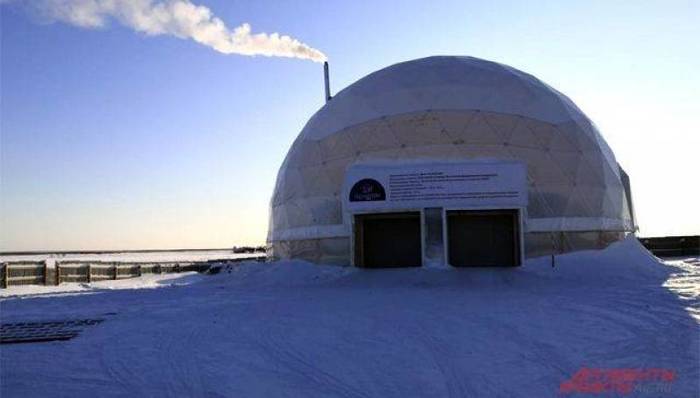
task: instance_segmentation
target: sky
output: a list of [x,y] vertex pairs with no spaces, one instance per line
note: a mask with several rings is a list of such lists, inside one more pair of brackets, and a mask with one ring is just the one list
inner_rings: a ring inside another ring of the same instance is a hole
[[[252,48],[234,48],[208,33],[197,41],[153,33],[155,29],[107,19],[102,26],[85,27],[52,18],[20,1],[0,1],[0,251],[174,248],[211,248],[264,244],[267,228],[268,206],[278,169],[289,147],[310,116],[323,105],[322,64],[298,58],[239,55]],[[420,1],[288,2],[191,0],[206,7],[231,29],[249,22],[254,32],[281,32],[323,52],[329,58],[333,93],[376,70],[398,62],[433,55],[468,55],[504,63],[534,75],[567,95],[594,121],[631,178],[640,236],[700,234],[698,163],[700,120],[700,1],[543,1],[534,6],[528,1]]]

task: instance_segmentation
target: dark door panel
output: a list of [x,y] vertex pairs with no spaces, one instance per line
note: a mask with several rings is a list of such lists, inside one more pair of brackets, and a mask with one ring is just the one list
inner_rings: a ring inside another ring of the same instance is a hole
[[447,211],[448,254],[449,264],[459,267],[470,266],[514,266],[520,263],[518,218],[516,210],[498,210],[494,211]]
[[355,251],[356,265],[363,267],[402,267],[421,266],[422,260],[420,212],[408,212],[406,213],[389,213],[357,215],[355,219]]

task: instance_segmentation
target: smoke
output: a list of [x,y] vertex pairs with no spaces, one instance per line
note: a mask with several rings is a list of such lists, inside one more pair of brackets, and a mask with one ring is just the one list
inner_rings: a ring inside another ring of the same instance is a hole
[[322,52],[286,35],[261,33],[253,33],[250,25],[245,23],[233,29],[228,28],[223,21],[215,16],[208,7],[193,4],[188,0],[35,0],[30,3],[40,14],[52,21],[60,21],[84,28],[94,29],[106,27],[112,19],[136,31],[149,35],[169,35],[184,39],[189,39],[225,54],[257,55],[306,59],[318,62],[326,61],[326,57]]

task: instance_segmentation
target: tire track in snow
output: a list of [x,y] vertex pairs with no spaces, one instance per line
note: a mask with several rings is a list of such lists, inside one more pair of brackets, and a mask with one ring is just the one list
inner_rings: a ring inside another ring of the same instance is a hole
[[[590,303],[580,302],[572,302],[566,307],[584,318],[586,323],[591,324],[611,326],[606,332],[597,334],[598,344],[589,345],[588,357],[594,359],[598,363],[618,363],[626,358],[653,358],[657,365],[663,360],[674,361],[677,352],[687,352],[688,341],[679,338],[674,331],[685,330],[691,323],[689,316],[678,309],[678,305],[669,299],[650,303],[643,300],[644,294],[635,294],[641,299],[630,299],[629,292],[622,290],[612,293],[596,293],[598,299]],[[652,294],[656,299],[660,296]],[[635,364],[640,367],[645,364]]]
[[[127,393],[135,396],[139,394],[139,391],[135,385],[134,381],[139,379],[139,374],[133,371],[132,367],[125,363],[125,358],[121,352],[130,349],[130,347],[113,343],[115,337],[118,338],[121,336],[115,335],[107,335],[108,342],[100,347],[99,352],[99,362],[102,369],[106,372],[108,379],[115,383],[120,389],[119,393]],[[109,320],[104,326],[111,327]],[[121,322],[118,320],[112,320],[116,322]]]
[[427,348],[432,361],[438,369],[443,377],[444,382],[448,392],[448,397],[469,397],[478,396],[480,392],[483,394],[485,390],[475,388],[467,385],[463,382],[465,375],[459,371],[459,366],[452,358],[452,352],[446,348],[447,344],[434,335],[434,330],[432,331],[424,326],[420,326],[416,334],[419,338],[419,342]]
[[281,342],[269,328],[263,328],[259,334],[259,338],[256,343],[268,356],[271,360],[282,365],[291,373],[302,379],[310,381],[317,386],[319,391],[329,390],[337,394],[342,397],[370,397],[366,393],[328,372],[305,358],[304,353],[287,343]]
[[169,371],[167,388],[171,396],[203,396],[201,373],[200,368],[192,366],[193,354],[196,355],[199,351],[198,343],[202,335],[203,326],[201,320],[198,322],[189,322],[182,325],[178,333],[169,333],[164,340],[165,344],[164,349],[159,351],[162,356],[158,362],[166,364]]

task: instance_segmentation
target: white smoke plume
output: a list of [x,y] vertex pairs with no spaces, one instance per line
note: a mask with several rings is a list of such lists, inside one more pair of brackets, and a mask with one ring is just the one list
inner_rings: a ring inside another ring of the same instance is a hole
[[107,26],[112,19],[136,31],[149,35],[170,35],[184,39],[189,39],[225,54],[238,54],[252,56],[258,55],[306,59],[318,62],[326,61],[326,57],[322,52],[286,35],[261,33],[252,33],[250,24],[245,23],[233,29],[228,28],[223,21],[215,16],[208,7],[193,4],[188,0],[35,0],[30,3],[42,15],[50,20],[60,21],[84,28],[101,28]]

